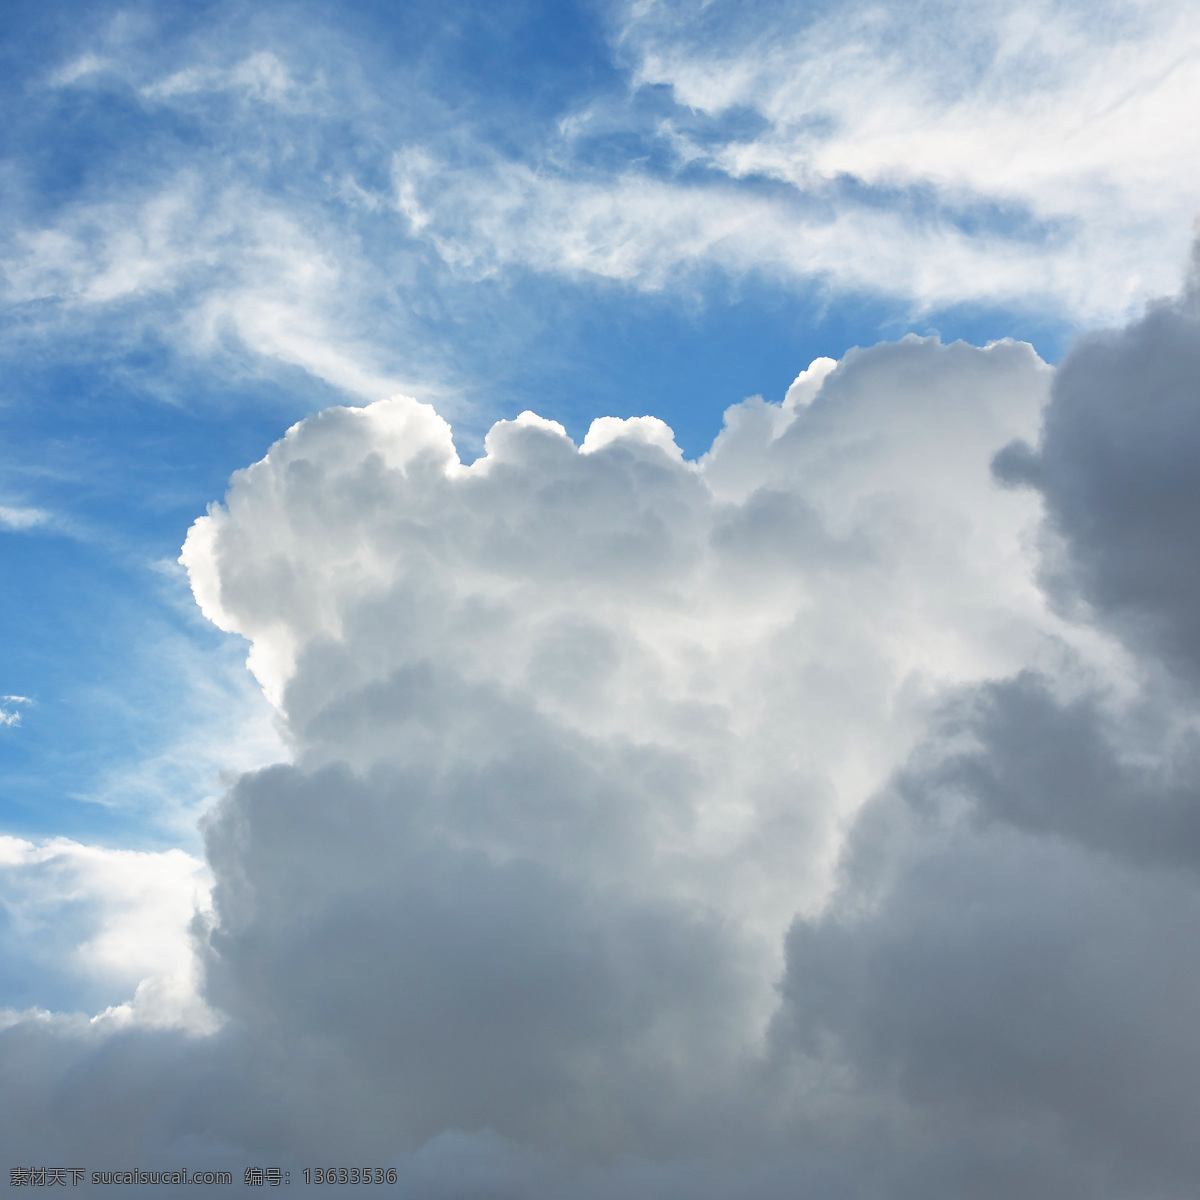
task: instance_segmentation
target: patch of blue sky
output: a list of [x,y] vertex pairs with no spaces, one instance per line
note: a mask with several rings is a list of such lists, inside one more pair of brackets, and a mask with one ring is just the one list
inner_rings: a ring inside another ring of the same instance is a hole
[[239,740],[267,742],[268,719],[242,668],[239,647],[178,608],[186,584],[125,567],[102,549],[43,535],[0,534],[0,550],[6,565],[0,590],[0,654],[6,678],[21,681],[30,697],[19,724],[0,727],[0,829],[30,839],[53,836],[136,849],[199,845],[194,823],[202,807],[221,790],[219,771],[233,766]]
[[[5,483],[26,506],[33,496],[50,520],[27,530],[0,531],[0,654],[7,690],[32,698],[19,725],[0,730],[0,829],[27,837],[53,834],[139,847],[193,841],[194,807],[219,790],[217,760],[208,761],[206,745],[218,728],[232,745],[252,731],[236,727],[241,719],[262,723],[236,641],[214,631],[197,613],[174,561],[188,526],[237,466],[253,460],[292,418],[279,412],[280,397],[230,386],[190,407],[137,387],[147,377],[193,394],[201,388],[188,366],[161,354],[149,357],[133,353],[106,361],[29,363],[6,373],[0,416],[0,459]],[[314,409],[329,401],[327,390],[307,400]]]

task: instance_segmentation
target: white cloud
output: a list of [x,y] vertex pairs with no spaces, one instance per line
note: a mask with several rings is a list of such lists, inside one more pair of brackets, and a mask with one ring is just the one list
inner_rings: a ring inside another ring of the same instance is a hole
[[29,705],[34,702],[31,698],[15,695],[0,696],[0,726],[15,726],[21,723],[22,715],[18,708],[13,706]]
[[47,524],[51,519],[51,514],[42,509],[26,506],[6,506],[0,505],[0,527],[15,531],[23,531]]
[[[528,414],[489,433],[489,453],[468,468],[457,462],[446,425],[427,408],[399,397],[358,410],[332,410],[293,429],[265,460],[238,476],[224,508],[197,523],[183,552],[197,596],[210,619],[251,639],[251,664],[269,696],[295,719],[334,701],[328,676],[311,696],[302,662],[319,649],[325,673],[338,646],[339,689],[357,691],[426,656],[449,657],[470,680],[532,695],[579,732],[692,744],[679,712],[698,704],[729,732],[770,712],[774,657],[784,643],[807,664],[794,669],[833,680],[867,671],[885,695],[986,676],[1021,661],[1048,626],[1021,535],[1037,513],[1030,501],[995,491],[985,464],[1010,429],[1034,426],[1050,375],[1027,347],[999,344],[984,352],[912,341],[858,355],[825,380],[826,404],[780,410],[753,400],[730,411],[725,432],[701,464],[683,463],[665,425],[651,418],[597,420],[579,452],[559,427]],[[824,696],[819,705],[848,738],[842,770],[870,790],[903,752],[913,730],[892,730],[882,711],[851,716],[858,700]],[[571,670],[554,655],[585,627],[606,667],[602,692],[573,694]],[[404,612],[395,646],[375,645],[365,659],[353,648],[357,624],[390,605]],[[770,547],[772,535],[802,516],[812,544],[796,543],[794,559]],[[874,389],[874,377],[904,373],[911,410]],[[753,830],[758,818],[717,807],[709,813],[717,839],[744,818]],[[858,613],[852,642],[829,641],[827,626],[845,621],[848,605]],[[462,611],[478,604],[493,614],[485,633],[474,632]],[[884,545],[892,536],[920,541],[920,557]],[[838,594],[832,611],[822,604],[814,571]],[[440,562],[412,541],[446,547]],[[866,764],[893,736],[899,739],[871,769]],[[384,514],[416,507],[398,527]],[[795,897],[787,896],[780,919],[790,919]],[[861,794],[834,806],[850,812]],[[876,425],[870,440],[853,431]],[[756,717],[737,716],[743,702]]]
[[117,1001],[95,1019],[108,1023],[179,1027],[201,1032],[213,1029],[215,1018],[198,995],[196,960],[189,934],[191,920],[209,907],[209,880],[204,862],[177,849],[160,852],[116,850],[55,838],[38,843],[0,835],[0,889],[7,926],[8,958],[34,953],[47,973],[64,975],[83,992],[109,991]]
[[[572,1153],[668,1159],[684,1192],[700,1155],[716,1163],[726,1194],[792,1195],[800,1181],[860,1194],[953,1196],[1005,1152],[991,1195],[1082,1195],[1103,1177],[1119,1195],[1191,1178],[1180,1124],[1144,1129],[1134,1114],[1189,1086],[1191,973],[1176,969],[1187,922],[1161,919],[1195,904],[1192,798],[1186,781],[1196,759],[1194,706],[1091,618],[1064,620],[1036,583],[1062,549],[1038,538],[1038,494],[999,488],[990,465],[1014,428],[1037,429],[1055,374],[1019,343],[978,348],[911,339],[810,366],[781,405],[735,404],[710,454],[688,463],[655,419],[599,420],[580,449],[557,426],[530,413],[492,428],[483,458],[463,466],[437,414],[403,397],[307,420],[233,481],[226,503],[196,523],[183,554],[204,611],[252,640],[251,666],[290,722],[297,765],[244,776],[207,826],[216,919],[207,958],[211,999],[245,1025],[294,1045],[319,1033],[348,1094],[368,1088],[382,1144],[432,1147],[454,1130],[491,1129],[512,1141],[487,1147],[466,1137],[439,1170],[464,1195],[466,1162],[541,1195],[570,1189],[548,1164]],[[1099,350],[1083,346],[1054,385],[1043,470],[1058,470],[1057,430]],[[1177,990],[1158,1037],[1120,965]],[[673,1184],[606,1167],[599,1194],[673,1194]],[[1131,365],[1160,318],[1150,317],[1111,352]],[[1102,1037],[1111,1059],[1092,1069],[1079,1023]],[[1174,365],[1188,353],[1159,338]]]

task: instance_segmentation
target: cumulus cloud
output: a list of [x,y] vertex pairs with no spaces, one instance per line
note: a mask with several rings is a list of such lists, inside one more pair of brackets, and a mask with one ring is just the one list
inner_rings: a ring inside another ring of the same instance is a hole
[[[203,824],[213,897],[191,926],[203,973],[195,998],[224,1022],[203,1036],[131,1013],[119,1028],[42,1013],[14,1014],[0,1037],[3,1105],[10,1145],[110,1162],[123,1156],[221,1166],[370,1158],[395,1164],[409,1195],[633,1196],[1186,1197],[1200,1178],[1192,1126],[1200,1048],[1194,1031],[1198,728],[1186,548],[1193,497],[1196,314],[1189,294],[1120,331],[1084,340],[1056,373],[1022,343],[971,346],[911,338],[811,364],[779,405],[754,398],[733,406],[711,451],[689,462],[656,418],[599,419],[581,444],[533,412],[494,425],[479,459],[462,462],[438,413],[406,397],[326,411],[295,426],[193,526],[182,554],[198,603],[213,622],[248,639],[250,667],[285,722],[293,762],[242,773]],[[89,937],[95,962],[140,939]],[[18,844],[20,870],[49,853]]]
[[[601,419],[578,449],[560,427],[529,414],[491,429],[485,455],[467,467],[457,459],[447,425],[430,408],[399,397],[361,409],[332,409],[294,428],[263,461],[236,476],[225,504],[195,525],[183,554],[201,607],[221,627],[251,640],[250,668],[288,717],[302,769],[343,761],[361,772],[383,764],[451,772],[479,851],[555,862],[583,855],[604,882],[743,911],[773,945],[799,904],[819,901],[816,865],[829,854],[830,820],[850,813],[905,754],[917,730],[913,710],[942,686],[1003,673],[1027,661],[1056,619],[1045,611],[1021,543],[1038,509],[1029,496],[997,489],[986,467],[1009,428],[1034,428],[1050,375],[1028,347],[1005,342],[983,350],[913,340],[849,356],[810,405],[782,410],[755,400],[733,409],[713,450],[699,463],[684,462],[661,421]],[[497,770],[513,801],[476,815],[467,799]],[[549,746],[571,747],[560,783],[541,777],[558,756]],[[767,847],[795,869],[763,870],[759,854]],[[647,799],[664,787],[675,799],[665,808]],[[569,778],[578,779],[575,801],[557,796]]]
[[1037,502],[993,484],[988,463],[1013,435],[1033,436],[1051,374],[1027,346],[1003,342],[983,350],[912,339],[810,367],[782,407],[753,400],[732,409],[714,449],[699,463],[684,461],[662,421],[600,419],[577,448],[560,427],[528,413],[492,428],[483,458],[463,465],[434,410],[402,397],[358,409],[332,409],[293,428],[193,530],[183,553],[199,603],[215,623],[250,639],[252,670],[288,719],[296,764],[245,775],[207,825],[216,921],[205,943],[208,1000],[258,1039],[319,1053],[330,1091],[371,1097],[355,1131],[299,1105],[290,1136],[405,1149],[452,1129],[487,1130],[546,1152],[695,1154],[731,1123],[744,1131],[754,1066],[774,1009],[784,933],[797,911],[819,912],[828,892],[842,825],[908,754],[940,689],[1016,670],[1061,623],[1041,602],[1022,543]]

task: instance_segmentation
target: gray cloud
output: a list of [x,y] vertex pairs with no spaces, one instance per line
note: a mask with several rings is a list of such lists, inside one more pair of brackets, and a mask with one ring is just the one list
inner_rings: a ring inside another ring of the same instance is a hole
[[[1006,822],[1031,834],[1056,834],[1136,864],[1200,866],[1200,743],[1189,720],[1181,724],[1167,697],[1159,695],[1114,711],[1093,693],[1062,703],[1042,678],[1027,672],[979,690],[947,726],[958,734],[969,733],[974,743],[969,751],[953,754],[931,771],[914,776],[921,784],[972,796],[984,818]],[[906,789],[913,785],[903,773],[899,782]]]
[[942,807],[924,811],[892,794],[876,803],[855,834],[843,895],[817,923],[798,923],[789,938],[784,1000],[775,1028],[776,1050],[800,1074],[814,1071],[813,1062],[842,1083],[842,1133],[855,1148],[870,1128],[888,1149],[884,1195],[991,1196],[1186,1195],[1194,1191],[1197,1167],[1192,1120],[1199,1049],[1192,1017],[1198,984],[1193,945],[1197,891],[1190,875],[1149,871],[1095,855],[1068,840],[1028,834],[999,823],[981,825]]
[[1200,578],[1195,546],[1200,487],[1194,463],[1200,443],[1200,311],[1196,294],[1190,290],[1180,300],[1158,304],[1128,327],[1084,336],[1059,367],[1038,450],[1018,443],[1000,452],[995,465],[1002,480],[1036,486],[1044,496],[1050,523],[1064,541],[1066,569],[1049,573],[1048,585],[1062,597],[1080,596],[1139,647],[1153,646],[1171,670],[1194,681],[1200,669],[1200,621],[1195,604]]

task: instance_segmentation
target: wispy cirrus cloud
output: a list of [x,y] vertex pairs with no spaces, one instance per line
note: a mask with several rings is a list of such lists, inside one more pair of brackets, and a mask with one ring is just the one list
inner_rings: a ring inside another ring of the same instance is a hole
[[1029,292],[1056,296],[1088,320],[1166,284],[1187,238],[1198,188],[1196,132],[1177,118],[1200,98],[1200,42],[1190,5],[1171,0],[1093,5],[1040,1],[1001,8],[977,3],[851,4],[814,10],[650,3],[625,6],[617,37],[640,85],[665,85],[682,106],[716,117],[741,111],[758,118],[752,136],[696,139],[684,123],[664,122],[681,155],[737,179],[770,178],[805,193],[838,183],[854,183],[865,206],[907,217],[912,229],[960,230],[1002,262],[1018,263],[1028,242],[1053,263],[1044,279],[1028,276]]
[[8,303],[29,314],[30,333],[68,330],[75,323],[123,314],[131,320],[123,335],[131,340],[147,325],[186,353],[207,358],[246,354],[298,367],[346,392],[370,398],[394,389],[401,380],[379,363],[378,347],[355,339],[348,316],[363,299],[346,275],[362,265],[351,247],[338,245],[339,237],[327,223],[324,237],[315,236],[299,214],[265,194],[232,181],[209,181],[185,169],[139,195],[97,205],[83,204],[61,214],[54,225],[21,234],[14,241],[6,267]]
[[128,164],[119,194],[84,185],[65,203],[15,221],[4,254],[8,302],[25,329],[60,330],[120,313],[127,332],[147,327],[204,361],[283,363],[363,399],[401,390],[448,400],[470,375],[435,328],[437,316],[476,322],[476,280],[505,281],[509,317],[521,308],[520,279],[533,275],[696,297],[713,277],[762,277],[804,296],[881,296],[915,314],[958,305],[1004,305],[1083,325],[1124,317],[1149,296],[1168,292],[1190,236],[1200,161],[1193,124],[1176,118],[1200,100],[1200,46],[1186,8],[1170,0],[1135,5],[1115,1],[1097,11],[1074,4],[1028,3],[1002,11],[967,3],[907,8],[851,5],[813,12],[765,6],[639,4],[606,9],[608,83],[602,89],[567,89],[513,142],[490,127],[470,76],[457,77],[458,111],[428,84],[428,69],[415,60],[387,70],[354,33],[313,18],[301,28],[264,17],[227,37],[217,27],[195,30],[157,58],[143,39],[112,35],[46,77],[72,104],[120,103],[149,133],[144,165]]

